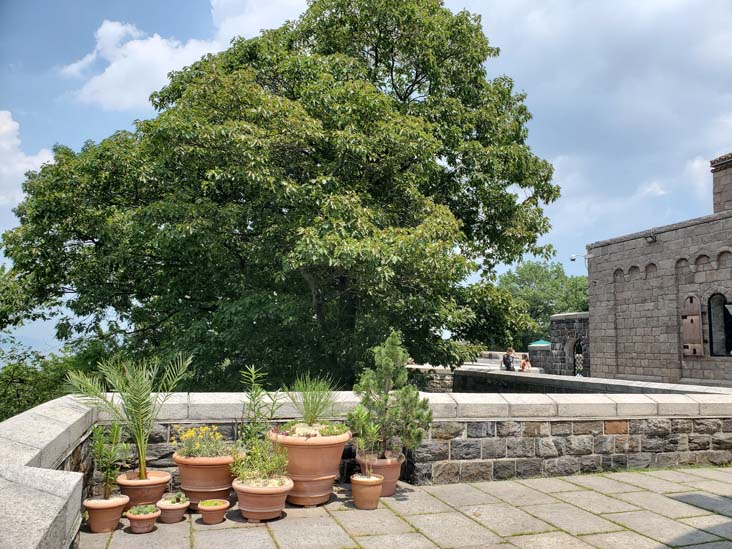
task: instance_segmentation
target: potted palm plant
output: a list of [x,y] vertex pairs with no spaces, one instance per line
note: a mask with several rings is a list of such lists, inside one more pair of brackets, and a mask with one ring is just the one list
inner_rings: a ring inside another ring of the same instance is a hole
[[283,447],[276,445],[269,439],[265,435],[281,404],[281,396],[279,392],[267,393],[261,382],[265,375],[253,367],[248,367],[241,372],[247,395],[239,431],[239,451],[231,469],[236,477],[233,483],[233,487],[237,494],[240,513],[250,522],[279,518],[284,508],[287,495],[293,487],[293,481],[285,475],[287,470],[287,454]]
[[372,453],[356,455],[362,471],[369,469],[384,477],[381,496],[389,496],[394,494],[404,458],[403,449],[415,449],[420,443],[432,419],[432,414],[427,399],[421,399],[417,388],[408,384],[408,373],[406,368],[408,354],[402,345],[400,334],[394,331],[390,334],[385,343],[373,349],[375,368],[364,370],[353,390],[361,399],[360,404],[349,413],[348,421],[356,436],[362,436],[364,427],[374,424],[379,426],[378,432]]
[[277,429],[273,429],[267,434],[271,440],[287,449],[288,460],[287,474],[292,480],[294,485],[286,500],[290,503],[309,507],[327,502],[330,498],[345,444],[351,439],[351,434],[346,425],[326,422],[325,418],[332,415],[335,402],[335,394],[332,380],[328,378],[313,378],[308,373],[298,378],[291,389],[286,392],[295,408],[302,417],[302,421],[294,422]]
[[367,510],[377,509],[381,494],[384,477],[374,473],[371,463],[378,458],[377,450],[380,432],[380,425],[370,422],[366,409],[361,409],[358,418],[354,423],[358,424],[359,434],[356,440],[358,455],[363,457],[365,466],[360,473],[351,475],[352,493],[354,504],[358,509]]
[[87,524],[92,533],[105,533],[114,531],[117,527],[125,506],[129,501],[129,497],[125,495],[111,495],[116,483],[116,479],[119,474],[119,466],[120,458],[123,462],[128,452],[127,445],[121,441],[122,428],[118,422],[113,422],[108,431],[102,426],[95,426],[92,432],[91,447],[91,453],[97,470],[101,476],[101,483],[103,494],[103,498],[93,498],[84,500],[83,504],[87,512],[88,517]]
[[216,426],[204,426],[183,430],[177,427],[177,435],[173,440],[175,451],[172,457],[179,470],[181,488],[190,500],[190,509],[197,510],[199,501],[209,499],[224,499],[228,498],[233,478],[230,467],[234,460],[232,455],[233,446],[226,442]]
[[[191,357],[185,358],[179,355],[162,369],[157,361],[135,361],[123,359],[116,359],[99,362],[98,368],[99,376],[77,371],[68,372],[68,381],[78,395],[98,405],[131,434],[137,454],[138,469],[120,474],[116,480],[122,493],[130,497],[125,509],[140,505],[153,505],[162,498],[171,479],[168,472],[147,470],[146,459],[150,433],[161,408],[177,385],[182,380],[191,361]],[[112,393],[107,393],[107,386],[111,389]]]

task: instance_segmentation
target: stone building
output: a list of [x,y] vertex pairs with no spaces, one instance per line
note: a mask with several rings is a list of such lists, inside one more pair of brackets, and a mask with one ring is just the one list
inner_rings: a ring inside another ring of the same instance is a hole
[[732,153],[711,161],[714,214],[707,216],[587,245],[588,255],[590,322],[589,329],[593,377],[619,378],[662,382],[731,385],[732,377]]

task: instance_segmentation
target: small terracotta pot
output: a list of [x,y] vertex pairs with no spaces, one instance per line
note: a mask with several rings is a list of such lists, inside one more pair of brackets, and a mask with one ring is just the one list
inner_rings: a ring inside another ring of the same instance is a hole
[[250,522],[257,522],[264,520],[279,518],[282,514],[288,493],[291,491],[294,485],[293,481],[287,477],[283,477],[284,482],[282,486],[265,486],[261,487],[249,485],[234,480],[233,487],[236,492],[238,499],[240,514]]
[[377,508],[381,494],[382,484],[384,480],[383,476],[376,474],[372,474],[370,478],[360,474],[355,474],[351,476],[352,494],[354,504],[358,509],[367,510],[372,510]]
[[179,468],[181,488],[189,499],[191,510],[197,510],[199,501],[209,499],[228,499],[233,479],[229,466],[234,462],[233,456],[205,457],[186,457],[173,453],[173,459]]
[[91,532],[96,533],[106,533],[114,531],[117,527],[124,509],[129,501],[129,497],[125,495],[114,496],[109,499],[90,499],[84,500],[83,504],[88,514],[88,519],[87,523]]
[[174,503],[166,502],[163,498],[155,504],[161,512],[159,520],[162,523],[177,523],[183,520],[185,513],[189,506],[190,502],[188,501],[181,503]]
[[220,499],[208,500],[211,501],[215,501],[219,503],[215,506],[199,506],[198,511],[202,514],[202,519],[205,524],[218,524],[224,520],[225,513],[231,504],[226,500]]
[[138,471],[130,471],[120,474],[116,480],[121,492],[129,497],[129,502],[125,505],[125,510],[129,510],[131,507],[139,505],[153,505],[162,498],[163,494],[166,492],[172,476],[168,472],[161,471],[147,470],[147,479],[139,479],[139,475]]
[[159,508],[156,512],[143,515],[127,515],[130,525],[131,533],[140,534],[148,533],[153,530],[157,518],[162,514]]
[[[400,476],[403,459],[387,458],[368,460],[374,474],[382,475],[383,481],[381,495],[382,497],[394,495],[398,481]],[[360,467],[362,473],[366,473],[366,465],[367,461],[360,456],[356,456],[356,460]]]
[[269,431],[268,437],[275,442],[285,447],[288,453],[288,461],[287,476],[293,480],[294,485],[287,497],[288,502],[296,505],[307,506],[314,506],[329,501],[331,495],[333,483],[337,475],[344,447],[347,441],[351,439],[350,431],[339,435],[327,436],[290,436]]

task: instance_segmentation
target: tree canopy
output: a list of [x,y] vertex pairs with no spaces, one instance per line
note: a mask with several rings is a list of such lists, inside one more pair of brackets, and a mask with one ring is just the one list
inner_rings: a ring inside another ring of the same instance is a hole
[[[486,344],[498,343],[527,322],[506,292],[489,284],[490,271],[498,262],[513,262],[526,253],[545,255],[550,251],[536,242],[549,226],[541,206],[558,198],[550,164],[534,155],[526,143],[530,114],[508,76],[488,77],[486,62],[498,54],[482,32],[479,17],[464,11],[452,13],[437,0],[313,0],[301,18],[251,39],[236,39],[229,49],[171,74],[169,84],[150,97],[158,115],[97,143],[87,142],[78,153],[62,145],[54,148],[54,162],[27,176],[24,201],[16,208],[20,226],[3,234],[2,247],[14,266],[0,275],[0,328],[34,316],[58,315],[58,337],[113,340],[129,353],[194,353],[192,384],[199,389],[222,387],[239,379],[229,371],[249,362],[269,369],[273,381],[292,379],[302,368],[328,372],[348,384],[373,347],[397,327],[415,360],[457,365]],[[479,269],[486,275],[480,282],[466,286],[465,279]]]
[[588,280],[586,276],[567,276],[561,263],[549,262],[526,261],[521,263],[512,271],[508,271],[499,277],[498,287],[507,291],[514,297],[526,303],[528,307],[528,315],[537,323],[537,327],[523,330],[517,334],[517,343],[524,350],[529,343],[540,338],[550,340],[550,316],[560,313],[588,311]]

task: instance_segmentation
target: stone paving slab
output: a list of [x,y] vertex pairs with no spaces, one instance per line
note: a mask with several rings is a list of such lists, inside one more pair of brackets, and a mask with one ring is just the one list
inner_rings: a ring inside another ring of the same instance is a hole
[[523,508],[527,512],[555,526],[564,531],[574,535],[608,532],[620,530],[623,528],[599,516],[565,503],[558,503],[535,506],[530,506]]
[[622,512],[640,510],[636,506],[624,501],[620,501],[612,497],[590,490],[583,490],[585,491],[563,492],[556,496],[567,502],[580,508],[595,514]]
[[261,524],[246,523],[235,506],[227,513],[225,521],[217,525],[204,525],[197,513],[187,515],[186,520],[174,525],[158,524],[152,534],[131,535],[126,518],[113,534],[93,535],[82,529],[79,549],[189,549],[217,547],[250,547],[255,549],[358,548],[483,548],[499,547],[556,548],[642,549],[664,547],[732,548],[732,468],[686,468],[667,470],[580,475],[576,476],[419,487],[401,483],[394,497],[382,498],[382,505],[375,511],[354,510],[348,486],[336,486],[332,500],[326,505],[309,509],[288,505],[282,518]]
[[667,545],[680,546],[696,544],[720,540],[717,536],[708,533],[648,511],[631,512],[607,515],[613,521],[623,526]]
[[415,515],[406,518],[409,522],[432,541],[443,548],[457,548],[481,546],[486,546],[501,543],[502,539],[487,529],[459,512],[450,513]]
[[473,506],[461,509],[467,516],[479,522],[500,536],[513,536],[523,534],[530,534],[555,530],[556,528],[545,522],[540,520],[520,509],[506,504],[494,504],[490,505]]

